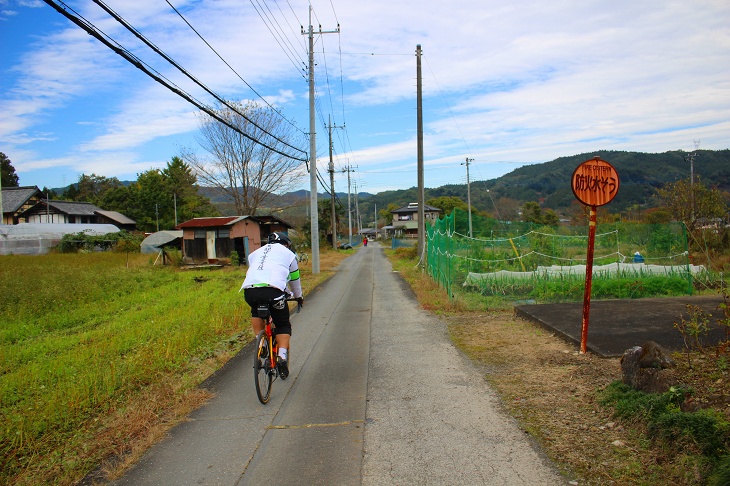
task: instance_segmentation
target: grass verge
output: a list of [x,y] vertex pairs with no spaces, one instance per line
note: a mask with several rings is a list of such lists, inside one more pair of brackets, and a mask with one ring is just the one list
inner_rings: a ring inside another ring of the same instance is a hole
[[[247,307],[239,291],[246,267],[186,270],[152,266],[149,256],[106,253],[0,257],[0,364],[0,484],[74,484],[105,461],[106,477],[115,477],[163,434],[211,396],[197,386],[252,339]],[[306,292],[331,276],[336,266],[349,253],[323,250],[320,255],[320,273],[312,275],[311,264],[302,265],[302,283]]]

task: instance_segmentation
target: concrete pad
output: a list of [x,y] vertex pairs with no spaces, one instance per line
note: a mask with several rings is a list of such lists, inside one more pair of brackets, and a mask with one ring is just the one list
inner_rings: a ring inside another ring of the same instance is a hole
[[[696,306],[712,316],[709,323],[710,331],[706,337],[706,344],[717,344],[725,339],[725,331],[717,324],[716,319],[724,316],[718,306],[723,302],[722,296],[692,296],[638,299],[591,301],[588,323],[587,350],[603,357],[621,356],[627,349],[642,345],[648,341],[654,341],[669,351],[682,351],[685,347],[682,334],[674,327],[675,322],[680,322],[681,318],[689,318],[688,305]],[[515,307],[515,313],[521,317],[537,323],[580,347],[583,317],[583,302],[551,304],[521,305]]]

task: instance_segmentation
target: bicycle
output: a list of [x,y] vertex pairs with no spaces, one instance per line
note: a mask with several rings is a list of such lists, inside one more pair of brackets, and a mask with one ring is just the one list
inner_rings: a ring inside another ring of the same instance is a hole
[[[270,311],[269,304],[260,304],[257,309],[258,316],[264,320],[265,324],[265,328],[257,334],[255,341],[254,364],[254,373],[256,390],[259,401],[263,404],[267,404],[270,399],[273,381],[279,377],[279,371],[277,365],[278,348],[276,342],[276,337],[272,330],[273,322]],[[298,304],[296,312],[299,313],[302,305]],[[297,299],[286,299],[286,302],[297,301]],[[291,349],[288,354],[291,356]]]
[[304,253],[297,253],[296,258],[297,258],[297,262],[302,263],[307,263],[308,261],[308,254]]

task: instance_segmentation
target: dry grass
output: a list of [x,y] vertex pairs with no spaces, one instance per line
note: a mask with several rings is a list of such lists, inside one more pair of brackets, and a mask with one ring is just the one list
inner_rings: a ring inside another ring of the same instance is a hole
[[[98,480],[104,481],[117,479],[174,426],[184,421],[190,412],[202,405],[213,396],[209,391],[198,388],[193,388],[181,394],[174,391],[181,386],[180,377],[167,377],[161,382],[139,394],[124,410],[114,411],[100,428],[91,447],[102,447],[112,452],[107,460],[93,473],[84,480],[84,484],[94,484]],[[300,270],[305,299],[308,292],[332,276],[340,262],[354,251],[336,251],[324,249],[320,253],[320,273],[313,275],[311,261],[300,264]],[[222,351],[214,357],[196,365],[187,379],[192,379],[200,383],[228,361],[240,347],[232,351]],[[254,336],[247,328],[242,334],[241,347]]]
[[[195,387],[184,387],[185,391],[181,392],[181,384],[178,377],[166,377],[164,382],[158,383],[134,398],[125,409],[115,411],[101,427],[95,439],[99,447],[114,451],[96,472],[86,478],[85,483],[92,484],[97,479],[111,480],[120,478],[128,468],[138,461],[147,450],[165,436],[172,427],[184,421],[191,412],[202,405],[213,396],[209,391]],[[334,275],[336,266],[353,252],[343,251],[339,252],[323,249],[320,253],[320,273],[312,274],[312,261],[300,265],[300,270],[305,299],[307,292]],[[235,354],[240,347],[232,351],[223,351],[212,358],[194,365],[192,372],[192,379],[200,383],[222,366]],[[241,347],[254,335],[244,330]]]
[[[49,446],[57,437],[50,433],[40,440],[49,442],[48,449],[53,451],[45,457],[27,458],[27,465],[20,474],[12,478],[10,484],[84,484],[89,485],[119,478],[127,468],[138,460],[150,446],[159,441],[174,426],[185,420],[189,413],[211,398],[211,393],[197,386],[222,366],[253,338],[245,312],[239,307],[246,304],[236,295],[218,299],[216,310],[226,322],[227,333],[219,342],[180,366],[158,373],[153,381],[138,387],[126,387],[124,394],[107,401],[105,406],[73,431],[73,437],[57,448]],[[338,252],[324,249],[320,254],[320,273],[312,275],[310,262],[301,265],[302,284],[305,293],[334,274],[336,266],[352,252]],[[212,285],[214,280],[224,282],[221,287],[236,293],[245,274],[245,268],[226,267],[213,273],[204,273],[200,285]],[[142,256],[134,260],[135,264],[149,265]],[[63,295],[67,300],[75,297],[67,292]],[[104,303],[104,294],[96,299]],[[184,281],[190,279],[186,270]],[[81,479],[95,465],[94,470]],[[74,286],[83,289],[83,285]]]
[[[622,423],[612,417],[612,411],[598,404],[599,392],[611,382],[622,379],[619,358],[601,358],[589,353],[584,355],[579,354],[577,345],[567,342],[532,323],[516,317],[510,308],[483,301],[469,301],[470,296],[460,296],[455,303],[425,273],[413,268],[414,260],[402,260],[390,254],[394,266],[409,282],[423,308],[440,315],[447,322],[452,341],[484,371],[484,376],[500,395],[505,406],[527,432],[538,440],[544,450],[569,477],[577,478],[579,484],[592,485],[618,484],[623,485],[703,485],[702,466],[694,458],[678,455],[672,450],[664,450],[648,439],[644,425],[639,423]],[[692,370],[677,356],[677,372],[682,382],[695,389],[695,401],[703,406],[711,406],[730,417],[730,375],[723,361],[708,355],[694,357]]]

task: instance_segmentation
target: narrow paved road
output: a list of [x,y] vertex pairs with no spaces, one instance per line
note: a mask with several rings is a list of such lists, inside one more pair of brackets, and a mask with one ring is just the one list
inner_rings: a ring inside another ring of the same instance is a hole
[[291,373],[289,379],[275,381],[270,404],[261,406],[255,395],[250,347],[240,354],[214,381],[215,398],[176,428],[115,485],[259,485],[268,482],[275,485],[372,485],[376,484],[491,485],[555,485],[567,483],[508,416],[478,370],[453,347],[446,336],[443,323],[419,309],[407,284],[394,273],[379,246],[373,243],[343,262],[335,277],[309,295],[304,310],[293,318]]

